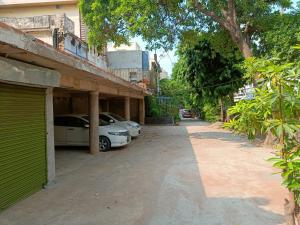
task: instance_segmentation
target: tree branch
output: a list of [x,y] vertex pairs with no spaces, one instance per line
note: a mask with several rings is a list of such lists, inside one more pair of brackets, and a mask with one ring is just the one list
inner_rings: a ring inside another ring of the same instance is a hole
[[212,18],[214,21],[218,23],[226,29],[228,29],[228,27],[226,23],[226,20],[222,18],[215,14],[215,12],[211,11],[210,11],[206,8],[199,2],[197,1],[199,0],[194,0],[194,4],[196,9],[205,15]]

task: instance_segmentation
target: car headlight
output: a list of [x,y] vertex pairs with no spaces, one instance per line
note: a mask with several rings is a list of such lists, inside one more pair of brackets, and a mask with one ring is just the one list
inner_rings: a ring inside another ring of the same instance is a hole
[[140,126],[138,125],[133,125],[129,124],[129,127],[138,129]]
[[108,134],[118,136],[127,136],[130,134],[127,132],[108,132]]

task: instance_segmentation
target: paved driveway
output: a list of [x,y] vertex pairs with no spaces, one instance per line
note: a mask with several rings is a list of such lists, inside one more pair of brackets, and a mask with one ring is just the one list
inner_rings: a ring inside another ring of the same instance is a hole
[[213,128],[206,123],[189,121],[177,127],[163,126],[144,127],[143,135],[134,141],[129,147],[92,156],[86,153],[85,149],[77,149],[57,150],[57,184],[33,195],[0,214],[0,225],[7,225],[218,225],[272,225],[283,224],[283,200],[287,193],[280,185],[280,176],[270,174],[274,172],[266,160],[270,155],[270,150],[256,147],[250,144],[246,140],[231,134],[223,130]]

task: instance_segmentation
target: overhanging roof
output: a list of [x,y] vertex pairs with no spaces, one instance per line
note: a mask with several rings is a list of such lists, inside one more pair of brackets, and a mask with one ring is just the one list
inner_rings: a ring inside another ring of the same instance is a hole
[[138,86],[122,79],[107,71],[95,66],[86,60],[82,59],[60,50],[54,48],[50,45],[30,35],[24,33],[3,23],[0,23],[0,55],[11,59],[15,59],[20,61],[39,66],[58,71],[62,76],[61,83],[61,87],[72,89],[87,91],[98,91],[104,93],[119,95],[123,95],[135,97],[141,97],[147,94],[145,90]]

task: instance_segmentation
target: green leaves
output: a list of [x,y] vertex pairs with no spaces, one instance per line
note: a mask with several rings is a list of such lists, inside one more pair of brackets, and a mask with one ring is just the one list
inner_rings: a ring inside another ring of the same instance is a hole
[[260,127],[263,132],[271,132],[275,136],[277,144],[277,152],[274,158],[268,160],[273,162],[273,166],[281,171],[281,175],[283,180],[282,184],[295,194],[296,200],[300,205],[300,146],[298,136],[300,132],[300,123],[299,119],[300,99],[299,92],[300,88],[299,81],[299,65],[296,63],[286,63],[275,58],[269,59],[259,58],[261,59],[251,58],[245,61],[244,68],[246,72],[247,79],[259,78],[258,82],[258,86],[255,90],[255,99],[248,101],[243,101],[239,102],[228,111],[233,117],[225,126],[240,133],[247,133],[249,139],[255,138]]

